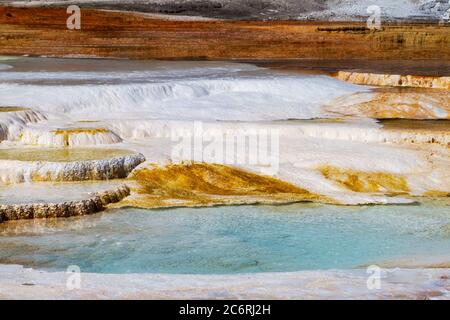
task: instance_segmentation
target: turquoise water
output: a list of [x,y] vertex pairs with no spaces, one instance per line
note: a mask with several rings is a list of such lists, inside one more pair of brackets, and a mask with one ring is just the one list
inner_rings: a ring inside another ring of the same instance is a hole
[[280,271],[291,271],[334,268],[346,269],[403,257],[445,255],[450,255],[450,207],[437,203],[417,205],[395,206],[372,206],[350,207],[313,204],[299,204],[284,206],[243,206],[191,209],[147,210],[128,208],[108,211],[94,216],[65,219],[17,222],[10,222],[0,225],[0,263],[14,263],[49,270],[64,270],[70,265],[77,265],[85,272],[118,273],[135,273],[148,272],[210,274]]

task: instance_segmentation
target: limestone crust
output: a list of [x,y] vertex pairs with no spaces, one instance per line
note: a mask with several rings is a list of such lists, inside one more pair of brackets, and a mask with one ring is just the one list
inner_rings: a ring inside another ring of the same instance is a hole
[[108,204],[119,202],[130,194],[130,190],[128,186],[124,185],[120,185],[115,189],[97,193],[86,199],[59,203],[44,203],[22,204],[16,204],[0,205],[0,222],[11,220],[49,218],[53,218],[77,216],[87,215],[99,212],[105,209]]

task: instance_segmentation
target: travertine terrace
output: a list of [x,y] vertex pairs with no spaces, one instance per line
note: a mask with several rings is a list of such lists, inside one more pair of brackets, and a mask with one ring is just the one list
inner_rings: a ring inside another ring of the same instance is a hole
[[0,206],[0,222],[15,220],[28,219],[61,218],[86,215],[96,213],[104,210],[107,205],[121,201],[131,193],[129,189],[125,184],[112,189],[93,194],[93,195],[82,200],[70,201],[58,203],[48,203],[2,204]]

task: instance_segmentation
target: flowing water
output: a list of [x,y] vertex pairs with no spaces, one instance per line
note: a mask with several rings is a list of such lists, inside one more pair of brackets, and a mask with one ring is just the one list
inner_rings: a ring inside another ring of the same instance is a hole
[[85,119],[131,119],[200,120],[270,120],[295,118],[306,119],[328,116],[317,107],[333,98],[345,94],[368,90],[363,87],[345,83],[324,75],[294,75],[262,68],[250,64],[223,62],[208,62],[124,61],[104,60],[20,59],[5,62],[12,67],[1,71],[0,95],[2,99],[2,104],[10,106],[25,106],[46,112],[61,112]]

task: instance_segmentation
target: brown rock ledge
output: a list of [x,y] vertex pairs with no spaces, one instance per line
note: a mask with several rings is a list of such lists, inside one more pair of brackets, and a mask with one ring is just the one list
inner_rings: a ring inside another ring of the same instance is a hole
[[209,21],[177,20],[176,21],[128,12],[82,9],[81,30],[68,30],[66,26],[67,15],[66,8],[24,8],[0,7],[0,54],[11,55],[42,55],[64,57],[104,57],[146,59],[282,59],[305,58],[328,59],[450,59],[450,27],[431,23],[384,23],[382,30],[376,31],[365,29],[366,24],[359,22],[240,21],[213,20]]
[[0,223],[5,221],[12,220],[29,219],[67,217],[87,215],[103,211],[108,204],[119,202],[126,197],[130,195],[130,190],[128,186],[124,185],[120,185],[115,189],[93,194],[91,197],[83,200],[72,201],[60,203],[45,203],[23,204],[0,205]]

